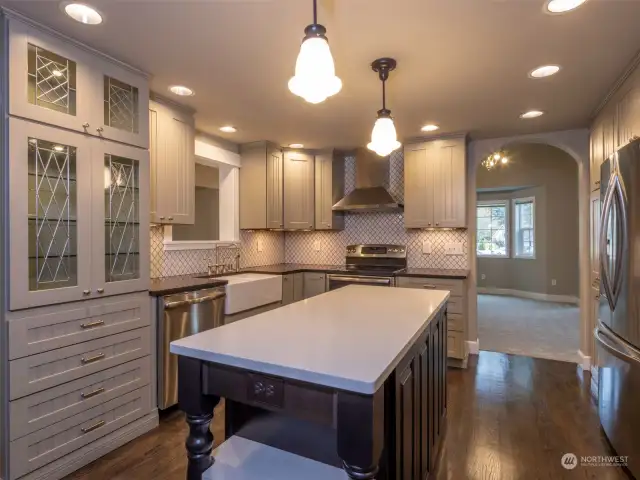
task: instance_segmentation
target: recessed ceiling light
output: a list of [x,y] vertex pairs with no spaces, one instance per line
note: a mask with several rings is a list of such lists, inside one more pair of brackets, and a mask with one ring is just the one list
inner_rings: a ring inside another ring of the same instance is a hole
[[547,0],[545,8],[548,13],[555,14],[563,13],[577,8],[586,2],[588,0]]
[[542,78],[550,76],[555,74],[559,72],[561,66],[555,65],[545,65],[536,68],[529,73],[530,78]]
[[431,132],[435,131],[439,129],[439,126],[434,124],[428,124],[426,125],[425,125],[420,129],[424,132]]
[[231,126],[222,126],[224,127],[220,127],[220,131],[228,133],[233,133],[237,132],[237,129],[235,127]]
[[296,148],[296,149],[300,148],[304,148],[304,145],[300,143],[293,143],[288,146],[291,148]]
[[180,96],[192,96],[195,94],[193,90],[185,86],[179,85],[174,85],[169,87],[169,90],[173,93]]
[[78,22],[88,25],[97,25],[102,23],[103,21],[102,15],[95,9],[85,4],[79,3],[69,3],[64,6],[64,10],[67,15]]
[[532,110],[521,114],[519,118],[525,119],[529,119],[538,117],[544,114],[544,112],[542,111],[536,110]]

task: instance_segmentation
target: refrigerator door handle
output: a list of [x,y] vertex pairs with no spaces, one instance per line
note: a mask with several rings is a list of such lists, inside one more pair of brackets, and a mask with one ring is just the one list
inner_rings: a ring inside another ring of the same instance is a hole
[[611,290],[611,285],[609,275],[607,241],[607,234],[609,217],[613,193],[612,182],[609,182],[602,207],[602,214],[600,224],[600,254],[601,278],[605,296],[611,310],[614,310],[613,297]]
[[606,333],[603,326],[599,325],[594,331],[594,335],[598,343],[611,354],[626,361],[640,363],[640,352],[632,348],[625,345],[614,339],[614,337]]
[[612,302],[615,307],[621,292],[622,283],[623,255],[628,233],[627,230],[627,219],[626,202],[620,179],[618,175],[614,175],[613,182],[613,186],[612,199],[616,198],[614,203],[612,200],[612,206],[617,205],[618,215],[616,215],[616,230],[618,225],[620,226],[619,233],[616,237],[616,258],[614,276],[612,284],[612,291],[613,297]]

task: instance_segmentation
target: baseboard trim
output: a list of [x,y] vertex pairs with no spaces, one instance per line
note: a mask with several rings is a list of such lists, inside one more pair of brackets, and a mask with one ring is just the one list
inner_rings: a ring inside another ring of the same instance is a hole
[[479,294],[500,295],[513,296],[517,297],[549,302],[563,303],[567,303],[575,305],[579,305],[579,298],[574,296],[566,295],[555,295],[509,289],[505,289],[489,287],[477,287],[477,293]]
[[586,355],[580,350],[578,350],[578,354],[580,358],[578,364],[585,373],[585,371],[591,373],[591,357]]
[[476,339],[476,341],[468,341],[466,342],[467,346],[467,350],[469,354],[478,355],[479,353],[479,339]]
[[155,409],[150,413],[112,433],[51,463],[20,478],[20,480],[59,480],[136,438],[158,426],[159,420],[157,409]]

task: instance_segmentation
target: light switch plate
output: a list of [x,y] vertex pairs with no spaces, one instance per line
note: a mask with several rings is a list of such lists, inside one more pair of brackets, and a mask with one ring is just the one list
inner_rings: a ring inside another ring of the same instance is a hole
[[422,246],[422,253],[427,255],[432,253],[432,245],[430,241],[424,240]]
[[454,242],[456,243],[449,243],[445,244],[445,254],[448,255],[463,255],[463,244],[459,242]]
[[319,240],[315,240],[313,243],[313,250],[317,252],[319,252],[321,249],[320,242]]
[[257,252],[263,252],[264,245],[263,244],[263,240],[259,239],[257,241]]

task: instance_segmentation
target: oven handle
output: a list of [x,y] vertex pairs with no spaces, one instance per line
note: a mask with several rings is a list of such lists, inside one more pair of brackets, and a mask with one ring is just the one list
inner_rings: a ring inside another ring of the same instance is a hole
[[391,278],[377,277],[355,277],[336,275],[329,275],[328,277],[330,281],[352,282],[355,283],[366,283],[387,284],[391,284],[392,280]]

